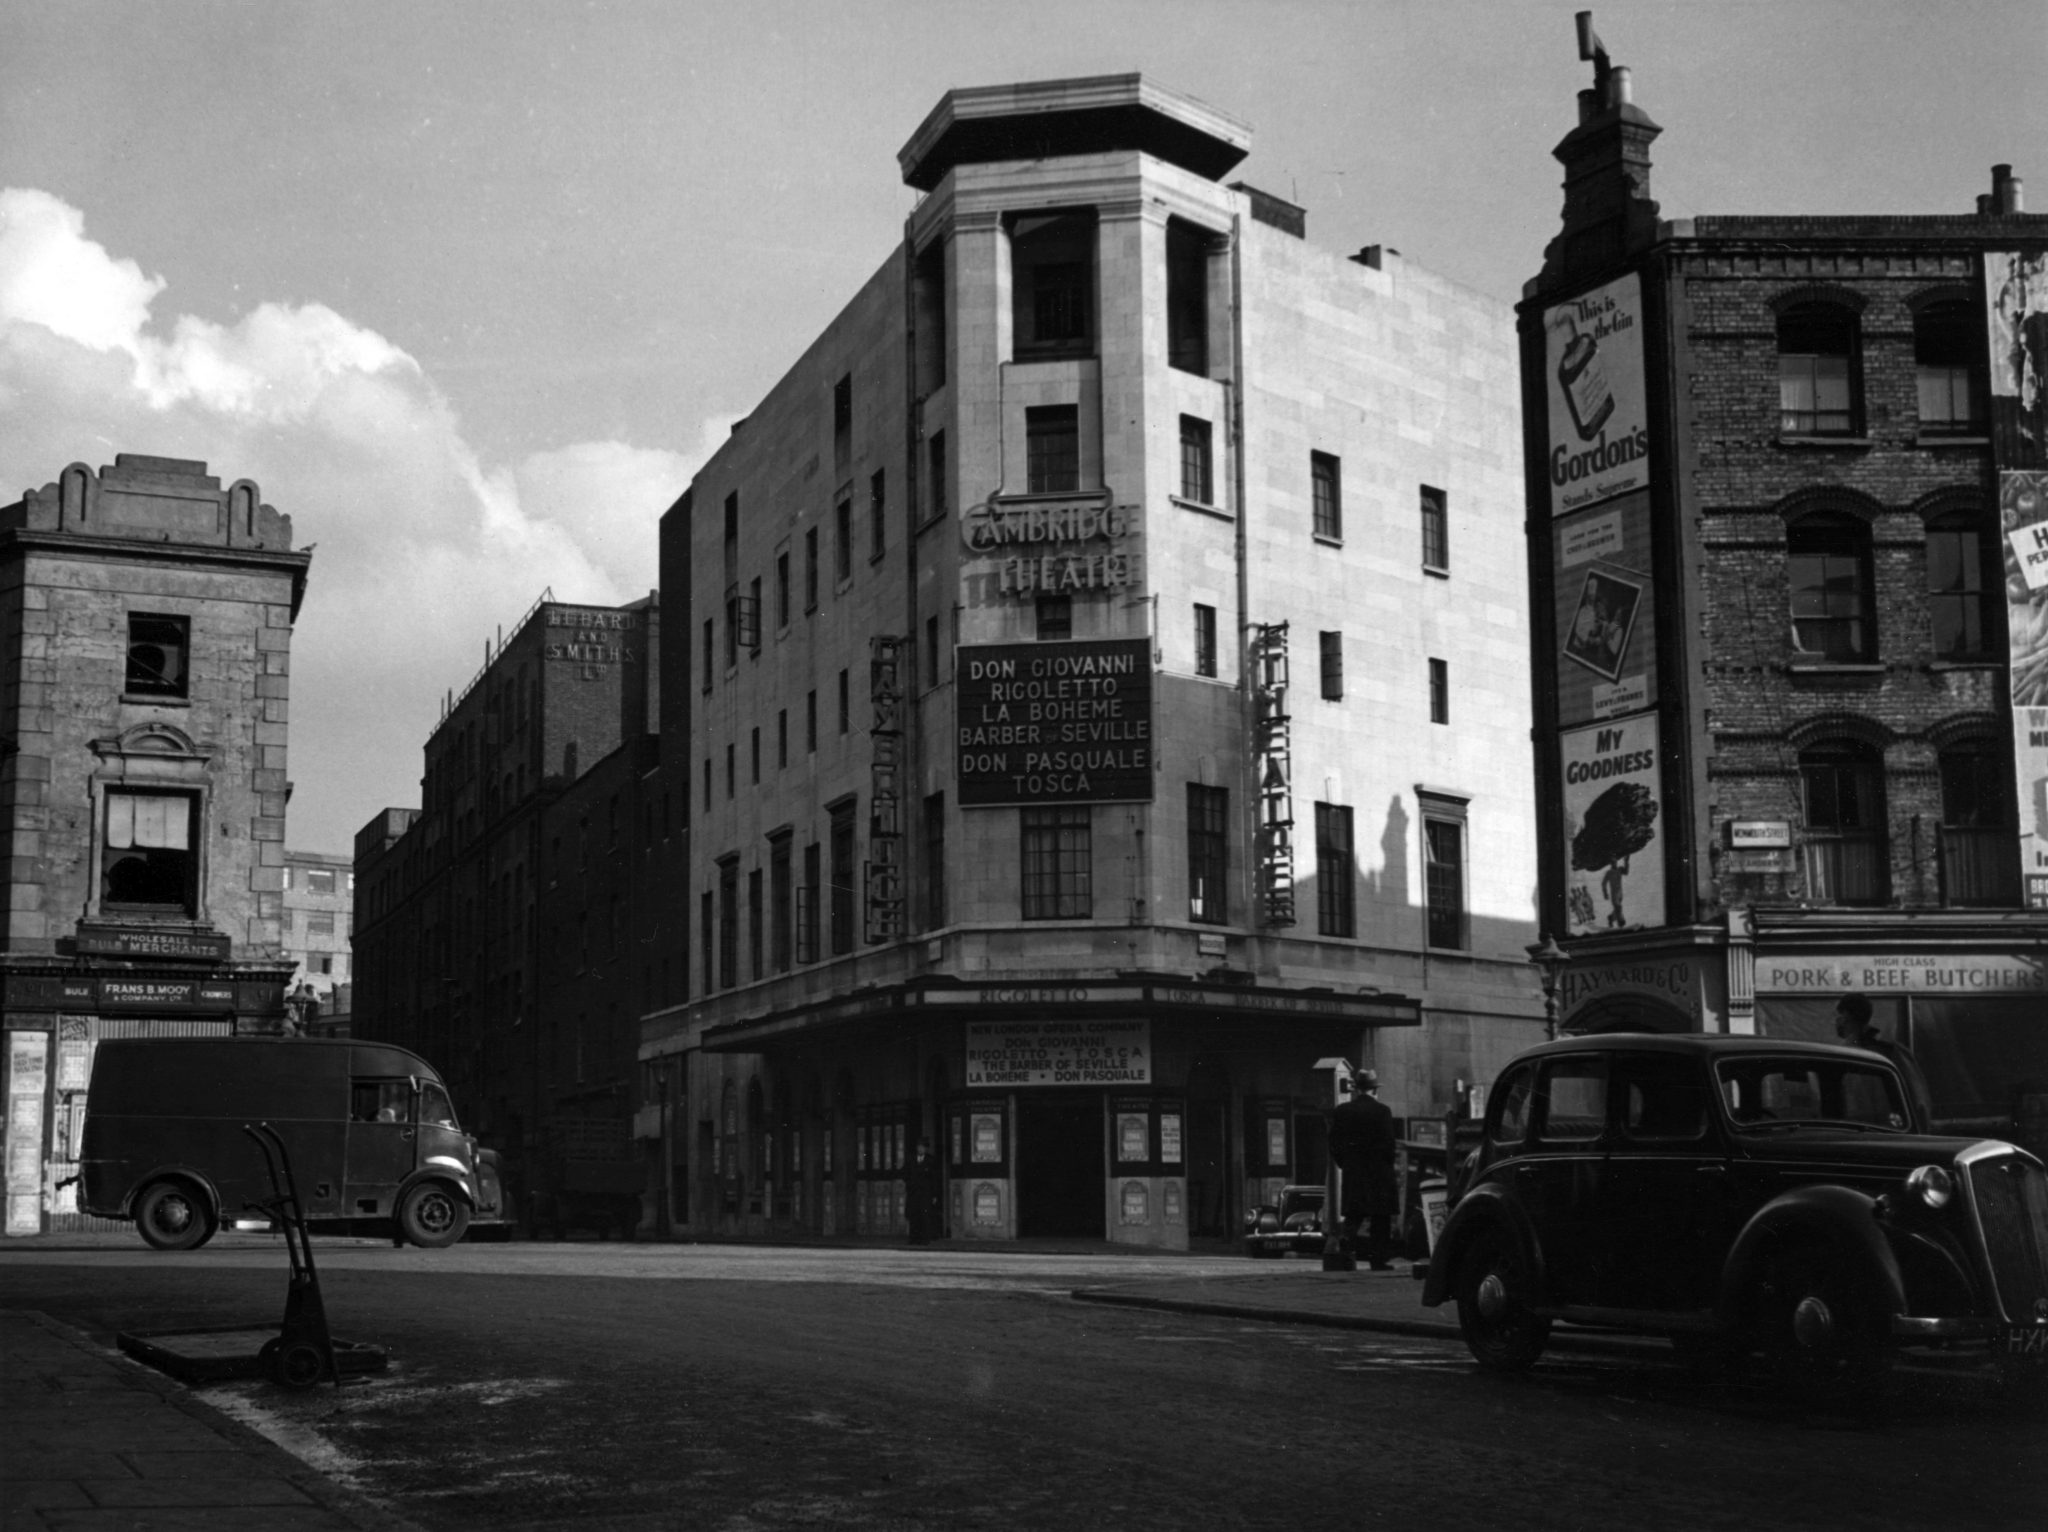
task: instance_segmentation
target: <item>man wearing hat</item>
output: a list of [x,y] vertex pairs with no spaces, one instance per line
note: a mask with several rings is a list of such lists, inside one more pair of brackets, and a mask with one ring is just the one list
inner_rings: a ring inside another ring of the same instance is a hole
[[1377,1074],[1368,1067],[1352,1074],[1350,1098],[1334,1109],[1329,1142],[1331,1155],[1344,1175],[1341,1229],[1345,1248],[1356,1251],[1360,1224],[1370,1224],[1365,1254],[1372,1271],[1391,1271],[1391,1224],[1399,1202],[1395,1168],[1396,1145],[1391,1110],[1377,1099]]

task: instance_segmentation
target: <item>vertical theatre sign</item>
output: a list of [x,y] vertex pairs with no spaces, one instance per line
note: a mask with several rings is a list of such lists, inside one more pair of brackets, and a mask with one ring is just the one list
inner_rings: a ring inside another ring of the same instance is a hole
[[2005,568],[2020,863],[2027,906],[2048,909],[2048,254],[1988,251],[1985,260],[1991,422]]
[[1251,641],[1254,770],[1257,784],[1258,814],[1254,850],[1261,925],[1284,928],[1296,924],[1292,852],[1291,725],[1289,702],[1288,624],[1284,623],[1256,626]]
[[875,944],[899,940],[903,935],[903,836],[901,798],[902,737],[901,638],[879,634],[871,638],[871,770],[869,856],[865,869],[865,942]]

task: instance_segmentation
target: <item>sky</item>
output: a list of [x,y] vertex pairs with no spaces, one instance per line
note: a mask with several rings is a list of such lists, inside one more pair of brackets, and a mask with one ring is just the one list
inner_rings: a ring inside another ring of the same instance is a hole
[[[418,804],[423,745],[443,706],[538,597],[604,605],[642,597],[655,584],[657,521],[703,461],[898,243],[915,197],[894,156],[948,88],[1139,70],[1250,124],[1252,153],[1232,175],[1307,207],[1309,239],[1337,252],[1375,243],[1507,302],[1538,268],[1562,201],[1553,147],[1570,129],[1591,67],[1577,60],[1570,0],[446,0],[0,1],[0,502],[123,451],[206,460],[224,482],[251,477],[316,553],[293,648],[290,846],[339,853],[384,806]],[[1665,213],[1965,213],[2006,161],[2048,209],[2048,6],[2034,0],[1621,0],[1594,7],[1596,28],[1657,123],[1652,189]]]

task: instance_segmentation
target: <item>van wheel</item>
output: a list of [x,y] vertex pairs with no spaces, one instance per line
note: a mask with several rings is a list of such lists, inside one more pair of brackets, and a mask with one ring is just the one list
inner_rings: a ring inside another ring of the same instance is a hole
[[444,1183],[426,1182],[412,1188],[404,1198],[397,1217],[405,1239],[422,1248],[444,1248],[459,1241],[466,1230],[470,1211],[460,1198]]
[[194,1249],[205,1243],[214,1231],[212,1218],[203,1200],[188,1183],[180,1181],[160,1181],[147,1188],[136,1204],[135,1220],[140,1237],[153,1248],[165,1251],[182,1251]]
[[1468,1348],[1481,1366],[1494,1371],[1524,1371],[1533,1365],[1545,1349],[1552,1322],[1532,1314],[1528,1306],[1533,1295],[1529,1266],[1512,1234],[1502,1228],[1478,1231],[1460,1265],[1455,1291],[1459,1320]]

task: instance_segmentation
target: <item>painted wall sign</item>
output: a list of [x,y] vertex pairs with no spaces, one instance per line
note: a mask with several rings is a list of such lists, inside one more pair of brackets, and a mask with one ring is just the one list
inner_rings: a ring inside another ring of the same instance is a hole
[[230,956],[230,939],[225,935],[159,932],[137,929],[87,925],[81,922],[76,935],[77,950],[81,953],[123,956],[224,960]]
[[2009,953],[1943,953],[1938,954],[1847,956],[1787,956],[1758,954],[1755,961],[1755,988],[1758,993],[1839,994],[1854,990],[1872,994],[1901,993],[1925,996],[1955,996],[2048,993],[2048,957]]
[[1563,732],[1560,739],[1564,808],[1568,932],[1571,936],[1664,925],[1664,868],[1659,759],[1659,727],[1653,714]]
[[1730,849],[1772,849],[1789,848],[1792,844],[1791,826],[1788,821],[1770,820],[1732,820],[1727,822],[1727,841]]
[[1151,1081],[1150,1023],[1142,1020],[1046,1021],[965,1022],[966,1088],[1064,1086],[1150,1085]]
[[961,647],[956,657],[957,771],[962,806],[1150,801],[1153,797],[1152,676],[1150,639],[1138,638]]
[[1545,318],[1552,515],[1579,510],[1647,486],[1649,479],[1646,395],[1642,341],[1641,279],[1632,273],[1550,309]]

